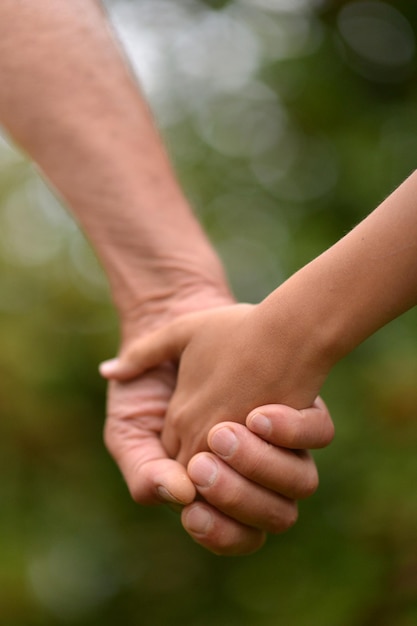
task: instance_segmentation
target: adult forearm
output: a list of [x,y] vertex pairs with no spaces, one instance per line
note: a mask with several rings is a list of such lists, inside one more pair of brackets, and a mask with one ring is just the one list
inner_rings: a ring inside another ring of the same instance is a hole
[[176,289],[191,290],[202,281],[228,296],[221,265],[184,198],[147,107],[99,4],[93,0],[20,0],[2,0],[0,7],[0,120],[9,133],[37,163],[79,220],[100,258],[109,278],[115,302],[122,315],[133,315],[149,298],[161,301],[171,298]]

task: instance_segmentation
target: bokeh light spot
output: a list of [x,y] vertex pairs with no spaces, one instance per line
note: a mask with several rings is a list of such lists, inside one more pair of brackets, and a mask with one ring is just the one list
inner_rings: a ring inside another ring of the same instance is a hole
[[383,2],[354,2],[343,7],[338,16],[338,29],[345,46],[346,59],[353,69],[367,78],[388,82],[401,80],[405,74],[397,71],[407,69],[414,57],[416,48],[414,32],[406,18],[394,7]]
[[252,83],[239,92],[239,98],[225,95],[204,104],[197,115],[197,128],[202,138],[212,147],[224,155],[239,157],[249,157],[261,154],[276,144],[284,130],[286,123],[286,117],[275,94],[264,85],[260,83]]

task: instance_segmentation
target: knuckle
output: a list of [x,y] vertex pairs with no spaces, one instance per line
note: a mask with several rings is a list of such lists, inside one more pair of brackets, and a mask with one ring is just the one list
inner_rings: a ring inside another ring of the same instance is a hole
[[280,523],[277,528],[275,532],[281,533],[290,530],[296,523],[298,519],[298,507],[296,501],[290,501],[287,506],[285,512],[281,515]]
[[281,505],[265,526],[266,531],[273,534],[278,534],[286,532],[294,526],[298,519],[298,506],[296,500],[288,500],[284,507]]
[[284,521],[284,529],[285,531],[290,529],[295,525],[298,520],[298,507],[296,502],[294,501],[295,502],[291,502],[291,504],[288,508]]
[[288,530],[293,527],[297,523],[298,519],[298,508],[296,503],[294,503],[290,510],[287,514],[285,521],[285,530]]
[[173,405],[169,409],[168,413],[167,414],[167,420],[173,428],[177,429],[181,424],[183,420],[183,412]]
[[[245,461],[247,464],[246,472],[248,476],[253,477],[261,483],[265,477],[269,474],[269,465],[267,462],[268,459],[275,459],[276,450],[274,446],[266,442],[261,442],[262,446],[257,450],[255,449],[251,451],[251,455],[247,455]],[[242,458],[238,454],[238,461],[242,464]]]
[[136,482],[132,484],[128,484],[128,486],[129,492],[133,501],[137,504],[144,504],[144,497],[143,490],[138,482]]
[[300,447],[303,447],[302,443],[305,438],[307,428],[307,424],[304,415],[300,413],[297,417],[297,419],[293,419],[288,422],[287,429],[287,446],[290,448],[296,449]]
[[238,537],[234,536],[221,539],[214,540],[211,550],[213,553],[219,556],[241,556],[251,554],[260,549],[265,542],[267,536],[262,531],[252,528],[250,533],[241,533]]
[[314,494],[318,487],[319,483],[319,477],[317,468],[313,458],[309,452],[305,450],[299,450],[297,454],[299,461],[296,471],[292,473],[292,497],[299,499],[307,498]]
[[193,413],[193,407],[191,403],[184,400],[179,393],[171,401],[166,415],[166,419],[170,426],[180,433],[192,424],[190,417]]
[[245,508],[246,503],[246,499],[245,494],[243,489],[236,489],[232,491],[226,490],[222,488],[221,484],[217,485],[213,485],[212,490],[213,492],[216,491],[216,495],[219,506],[223,507],[227,507],[228,510],[235,511],[239,511]]
[[335,434],[335,428],[333,423],[330,419],[326,424],[323,430],[323,447],[324,447],[328,445],[333,441]]
[[299,498],[307,498],[313,495],[316,491],[319,485],[319,478],[317,469],[314,464],[312,464],[301,480],[301,483],[299,487]]

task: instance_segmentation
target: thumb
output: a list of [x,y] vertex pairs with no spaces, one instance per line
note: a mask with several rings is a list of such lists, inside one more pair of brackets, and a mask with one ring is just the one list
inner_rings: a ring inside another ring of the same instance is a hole
[[189,314],[129,344],[121,353],[119,357],[102,362],[99,367],[100,374],[107,379],[114,379],[122,381],[131,379],[142,374],[147,370],[154,368],[167,361],[178,361],[182,352],[191,338],[198,319],[198,314]]

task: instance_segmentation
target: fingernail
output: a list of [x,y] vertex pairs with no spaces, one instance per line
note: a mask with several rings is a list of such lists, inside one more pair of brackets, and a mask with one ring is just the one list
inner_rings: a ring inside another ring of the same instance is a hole
[[260,413],[256,413],[249,417],[248,426],[252,432],[261,436],[268,436],[272,429],[272,425],[270,419],[264,415]]
[[117,367],[119,363],[119,359],[117,358],[112,358],[114,359],[110,359],[103,362],[99,365],[99,371],[102,376],[105,376],[112,375]]
[[221,456],[226,457],[232,455],[235,451],[237,447],[238,441],[236,436],[234,432],[229,428],[221,428],[216,430],[210,438],[210,448],[216,453]]
[[216,462],[206,455],[201,455],[192,460],[189,464],[188,469],[188,473],[191,479],[197,486],[204,487],[210,487],[214,482],[217,476],[218,468]]
[[156,490],[161,499],[168,503],[173,504],[171,503],[178,504],[182,504],[183,505],[185,503],[182,503],[176,498],[173,495],[165,486],[159,485]]
[[189,509],[184,516],[183,523],[185,528],[189,531],[196,534],[206,534],[210,527],[212,523],[212,516],[210,512],[205,508],[197,505]]

